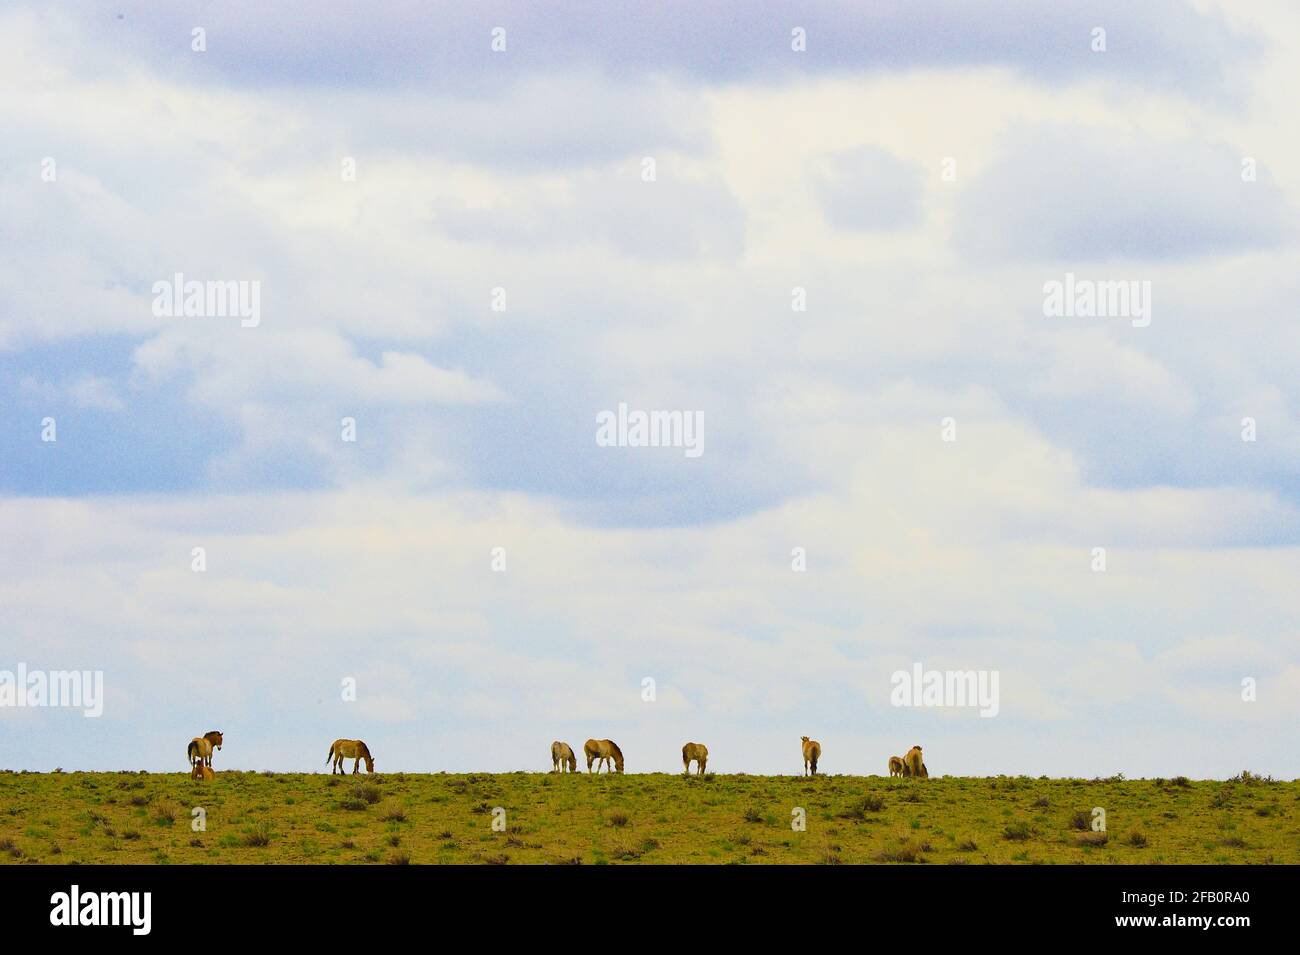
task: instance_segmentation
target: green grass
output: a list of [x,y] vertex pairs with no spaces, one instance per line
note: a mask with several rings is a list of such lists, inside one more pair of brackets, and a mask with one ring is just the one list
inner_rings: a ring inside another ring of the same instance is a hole
[[[1274,782],[1249,775],[1230,781],[981,778],[892,779],[883,777],[732,776],[492,774],[347,776],[222,772],[210,783],[193,782],[186,773],[0,773],[0,864],[225,863],[399,864],[640,863],[976,864],[981,863],[1300,863],[1300,782]],[[1105,808],[1107,834],[1091,831],[1092,807]],[[791,831],[792,809],[805,810],[807,831]],[[192,829],[195,806],[206,812],[206,832]]]

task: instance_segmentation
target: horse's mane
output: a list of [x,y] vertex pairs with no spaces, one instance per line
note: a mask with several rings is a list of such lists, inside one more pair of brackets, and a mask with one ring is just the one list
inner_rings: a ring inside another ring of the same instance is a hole
[[219,731],[212,730],[205,734],[204,737],[205,738],[213,736],[219,736],[223,734]]
[[623,760],[623,755],[618,745],[611,740],[608,740],[612,751],[617,756],[619,760]]
[[367,745],[361,740],[356,741],[361,752],[365,757],[370,757],[372,758],[369,750]]

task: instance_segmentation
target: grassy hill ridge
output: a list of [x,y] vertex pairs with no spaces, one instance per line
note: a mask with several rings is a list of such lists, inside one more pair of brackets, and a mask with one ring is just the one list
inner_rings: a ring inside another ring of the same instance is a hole
[[[901,779],[881,777],[708,775],[701,778],[664,774],[598,776],[527,773],[347,775],[220,772],[212,783],[195,782],[183,773],[0,773],[0,863],[355,863],[428,864],[537,863],[1300,863],[1300,782],[1277,782],[1245,774],[1231,781],[1033,779],[1028,777]],[[1105,810],[1106,832],[1092,829],[1094,806]],[[791,829],[801,810],[806,829]]]

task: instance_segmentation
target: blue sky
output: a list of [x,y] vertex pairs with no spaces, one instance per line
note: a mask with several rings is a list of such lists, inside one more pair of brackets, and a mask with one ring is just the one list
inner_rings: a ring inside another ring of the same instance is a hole
[[[333,737],[366,738],[384,769],[543,769],[551,739],[617,738],[632,770],[673,770],[683,740],[705,740],[717,771],[798,772],[798,737],[821,738],[828,772],[881,772],[886,757],[922,740],[932,772],[1221,776],[1251,770],[1297,776],[1300,433],[1297,380],[1297,13],[1285,3],[1166,3],[564,4],[543,14],[519,5],[382,3],[361,14],[319,4],[224,3],[198,12],[133,3],[75,11],[11,2],[0,16],[0,529],[0,668],[104,669],[106,714],[0,709],[0,767],[177,769],[190,736],[222,728],[227,766],[313,770]],[[1000,716],[889,706],[889,674],[913,664],[1000,671]],[[618,406],[702,412],[706,452],[598,446],[595,415]],[[1042,286],[1069,273],[1087,280],[1150,282],[1153,319],[1045,317]],[[155,316],[152,287],[179,272],[191,279],[261,283],[261,319]],[[1090,569],[1092,548],[1107,548],[1107,572]],[[206,548],[208,570],[191,571],[192,548]],[[356,419],[357,441],[340,440],[342,418]]]

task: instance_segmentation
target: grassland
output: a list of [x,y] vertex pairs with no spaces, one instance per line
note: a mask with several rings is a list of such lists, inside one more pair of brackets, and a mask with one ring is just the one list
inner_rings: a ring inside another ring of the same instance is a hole
[[[0,863],[241,863],[380,864],[587,863],[1300,863],[1300,782],[1275,782],[1248,775],[1231,781],[982,778],[891,779],[882,777],[709,775],[699,779],[662,774],[599,776],[518,773],[350,776],[222,772],[210,783],[195,782],[182,773],[0,773]],[[1105,809],[1107,832],[1093,832],[1090,813],[1097,806]],[[791,830],[796,807],[806,813],[806,831]],[[194,807],[205,811],[206,831],[192,829]]]

